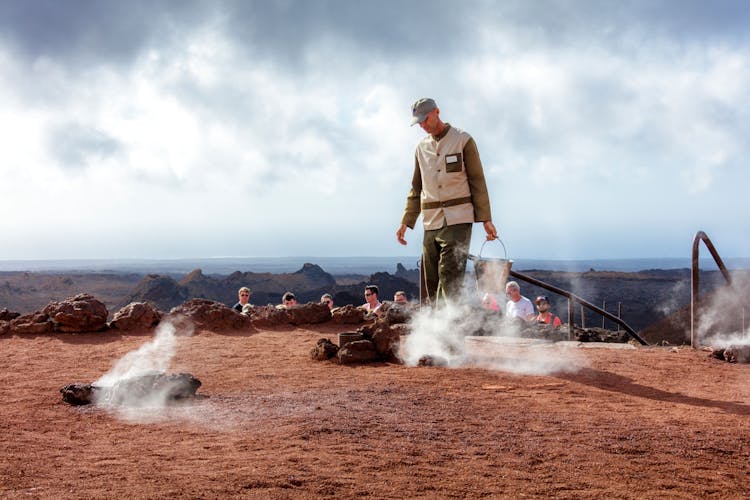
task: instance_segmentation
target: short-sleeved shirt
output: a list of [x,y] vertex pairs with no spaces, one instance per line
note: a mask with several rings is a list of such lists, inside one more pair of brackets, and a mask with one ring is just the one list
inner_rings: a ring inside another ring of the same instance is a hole
[[530,315],[534,315],[534,306],[528,298],[521,296],[520,300],[516,302],[509,300],[506,305],[506,316],[510,318],[519,317],[525,319]]

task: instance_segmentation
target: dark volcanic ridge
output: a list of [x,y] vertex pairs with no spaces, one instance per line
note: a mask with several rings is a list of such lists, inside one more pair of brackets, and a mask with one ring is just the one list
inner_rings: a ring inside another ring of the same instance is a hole
[[[386,272],[376,273],[358,283],[340,285],[333,276],[316,264],[305,263],[301,269],[292,273],[260,273],[236,271],[228,276],[206,275],[199,269],[192,271],[179,282],[170,276],[151,274],[146,276],[138,283],[133,291],[120,302],[121,306],[131,302],[151,302],[163,310],[167,310],[191,298],[204,298],[231,305],[237,301],[237,290],[246,285],[252,292],[251,303],[258,305],[280,304],[282,295],[287,291],[293,291],[299,303],[317,302],[325,292],[333,295],[335,305],[353,304],[358,306],[364,302],[363,291],[366,284],[375,284],[380,288],[380,299],[392,299],[394,293],[399,290],[405,290],[410,298],[418,297],[418,287],[416,283],[398,275],[392,275]],[[408,272],[401,266],[398,271],[408,276]]]

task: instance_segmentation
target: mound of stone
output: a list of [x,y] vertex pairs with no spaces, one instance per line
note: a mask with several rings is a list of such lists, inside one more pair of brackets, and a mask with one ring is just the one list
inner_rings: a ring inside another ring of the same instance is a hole
[[349,304],[342,307],[337,307],[331,311],[332,320],[338,324],[358,324],[363,322],[367,313],[362,309]]
[[37,311],[37,312],[26,315],[19,316],[8,323],[8,331],[20,334],[43,334],[53,332],[53,324],[48,314]]
[[7,326],[8,331],[20,334],[41,334],[53,332],[75,333],[96,332],[106,329],[108,312],[106,306],[100,301],[88,294],[80,294],[62,301],[52,301],[42,310],[26,315],[18,316],[11,320]]
[[346,345],[338,350],[337,356],[340,364],[366,363],[379,360],[380,356],[376,350],[373,342],[369,340],[360,340],[347,343]]
[[391,325],[395,324],[406,323],[411,319],[413,315],[418,309],[416,305],[408,303],[405,304],[401,303],[387,301],[382,304],[380,309],[381,315]]
[[431,366],[440,367],[444,367],[448,366],[448,362],[445,358],[438,356],[428,355],[424,355],[417,361],[417,366],[422,367]]
[[21,314],[17,312],[13,312],[8,310],[7,308],[2,308],[4,309],[0,309],[0,321],[6,321],[4,322],[10,321],[20,316],[21,316]]
[[254,325],[262,327],[276,326],[288,324],[290,323],[290,316],[286,307],[278,307],[270,304],[266,306],[244,306],[242,314],[250,318]]
[[77,383],[69,384],[60,389],[63,401],[73,405],[103,404],[137,406],[141,404],[149,404],[155,401],[164,402],[194,397],[197,389],[203,384],[190,373],[166,374],[159,372],[155,372],[123,380],[111,387],[103,387],[90,384]]
[[395,351],[399,343],[403,328],[395,325],[390,325],[386,318],[380,318],[372,322],[365,325],[358,329],[358,333],[361,333],[366,340],[370,340],[373,344],[375,350],[381,359],[395,358]]
[[324,338],[318,340],[315,347],[311,351],[311,359],[319,361],[324,361],[332,358],[336,356],[339,350],[339,346],[335,344],[328,339]]
[[178,306],[171,309],[168,316],[182,316],[188,319],[198,328],[217,330],[236,330],[250,327],[252,322],[249,316],[242,315],[233,309],[221,303],[206,299],[191,299]]
[[308,303],[288,308],[287,312],[289,316],[289,322],[294,325],[307,324],[319,324],[331,320],[331,311],[327,305],[319,302],[308,302]]
[[94,332],[106,329],[108,312],[105,304],[89,294],[82,293],[59,302],[54,301],[48,304],[41,312],[48,315],[53,325],[53,330],[59,332],[73,333]]
[[750,363],[750,345],[731,345],[726,347],[713,348],[713,349],[710,355],[718,359],[726,361],[730,363]]
[[161,312],[156,309],[153,305],[147,302],[134,302],[127,305],[116,312],[112,320],[109,324],[110,328],[125,331],[142,330],[152,328],[158,324],[161,319]]

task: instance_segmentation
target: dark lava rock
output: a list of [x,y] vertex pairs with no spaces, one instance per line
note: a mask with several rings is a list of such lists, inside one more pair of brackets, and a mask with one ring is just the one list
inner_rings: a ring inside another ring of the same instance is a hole
[[405,304],[387,301],[384,301],[380,309],[382,319],[383,318],[391,325],[395,324],[406,323],[410,320],[414,313],[418,310],[417,306],[409,303]]
[[7,308],[2,308],[4,309],[0,309],[0,321],[10,321],[20,316],[21,316],[21,314],[17,312],[13,312],[8,310]]
[[88,294],[80,294],[59,302],[54,301],[48,304],[41,312],[48,315],[53,324],[53,330],[60,332],[74,333],[85,332],[94,332],[106,329],[108,312],[105,304]]
[[750,345],[731,345],[731,346],[720,348],[714,348],[711,354],[713,357],[732,363],[750,363]]
[[337,307],[331,311],[331,315],[334,322],[338,324],[358,324],[363,322],[367,312],[350,304],[342,307]]
[[75,383],[67,385],[60,389],[63,401],[73,405],[83,405],[97,403],[120,405],[137,406],[142,403],[147,404],[157,401],[168,401],[194,397],[197,389],[203,384],[190,373],[167,374],[156,372],[123,380],[111,387],[101,387],[90,384]]
[[324,338],[318,340],[316,345],[311,351],[311,358],[315,360],[322,361],[335,357],[338,353],[339,347],[328,339]]
[[442,357],[430,355],[425,355],[420,358],[417,363],[417,366],[432,366],[443,367],[448,366],[448,361]]
[[192,299],[180,305],[171,309],[168,316],[183,316],[191,321],[198,328],[217,330],[236,330],[250,327],[252,323],[250,317],[241,314],[225,304],[206,299]]
[[72,405],[85,405],[94,403],[96,400],[96,394],[101,388],[91,385],[93,384],[73,383],[65,386],[60,389],[63,401]]
[[[627,343],[630,337],[626,331],[622,330],[618,332],[601,328],[581,328],[575,327],[574,330],[575,340],[582,342],[595,342],[618,343]],[[557,330],[562,330],[567,336],[567,327],[563,331],[562,327]]]
[[350,342],[348,344],[339,350],[337,355],[340,364],[364,363],[378,360],[379,356],[373,343],[368,340],[362,340],[358,341]]
[[149,329],[157,325],[161,318],[161,314],[154,306],[147,302],[133,302],[122,308],[115,314],[112,320],[109,324],[111,328],[125,331]]

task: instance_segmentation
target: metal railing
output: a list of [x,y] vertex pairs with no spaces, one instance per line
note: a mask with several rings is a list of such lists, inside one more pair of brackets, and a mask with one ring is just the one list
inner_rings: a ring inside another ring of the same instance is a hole
[[521,280],[545,289],[549,291],[568,298],[568,312],[569,340],[573,334],[574,322],[574,304],[577,303],[586,308],[597,313],[621,326],[628,334],[642,345],[649,345],[646,341],[637,334],[633,328],[620,318],[592,304],[571,292],[564,290],[519,272],[511,270],[509,275]]
[[703,241],[723,275],[729,286],[732,285],[731,277],[722,260],[708,236],[702,231],[698,231],[694,237],[692,245],[692,261],[691,284],[690,323],[690,327],[691,347],[696,348],[698,347],[697,329],[696,328],[698,312],[697,305],[699,290],[699,244],[701,240]]

